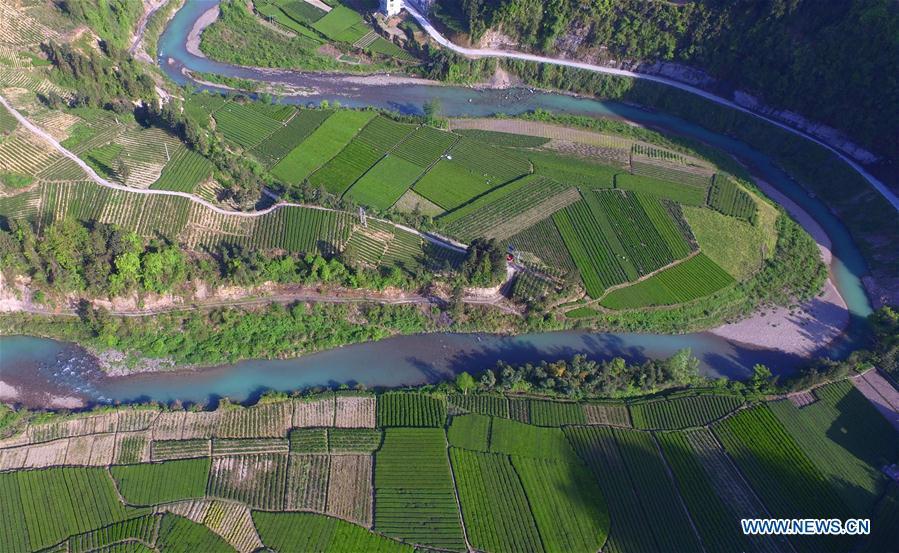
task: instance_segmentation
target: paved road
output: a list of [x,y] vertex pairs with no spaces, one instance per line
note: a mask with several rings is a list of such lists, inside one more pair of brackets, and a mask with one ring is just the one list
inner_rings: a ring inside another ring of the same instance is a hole
[[716,103],[748,114],[815,143],[826,148],[849,165],[864,178],[892,205],[895,210],[899,212],[899,197],[880,181],[868,172],[859,164],[833,147],[809,134],[746,108],[724,98],[690,85],[663,77],[569,60],[559,59],[514,51],[490,49],[479,49],[467,48],[457,45],[442,35],[425,16],[406,3],[404,7],[437,43],[466,57],[491,57],[515,59],[571,67],[584,70],[656,82],[695,94]]

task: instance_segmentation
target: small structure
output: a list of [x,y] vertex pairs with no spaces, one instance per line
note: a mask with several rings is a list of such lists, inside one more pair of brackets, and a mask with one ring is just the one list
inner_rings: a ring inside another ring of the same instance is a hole
[[884,466],[882,469],[885,474],[889,477],[896,482],[899,482],[899,464],[893,464],[888,466]]
[[387,17],[391,17],[398,14],[403,9],[404,5],[404,0],[379,0],[379,8],[382,13]]

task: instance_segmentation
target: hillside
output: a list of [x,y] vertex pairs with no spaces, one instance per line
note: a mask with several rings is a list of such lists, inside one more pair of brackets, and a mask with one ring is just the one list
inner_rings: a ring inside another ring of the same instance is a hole
[[875,152],[895,159],[899,158],[899,138],[895,131],[899,113],[899,7],[892,0],[856,0],[844,2],[816,2],[796,0],[774,0],[766,2],[724,2],[716,0],[677,2],[626,0],[611,2],[581,2],[566,0],[545,3],[526,0],[438,0],[438,13],[448,27],[469,35],[474,43],[497,31],[525,48],[585,61],[633,64],[642,61],[671,61],[702,69],[721,83],[716,88],[745,90],[778,109],[788,109],[837,128]]

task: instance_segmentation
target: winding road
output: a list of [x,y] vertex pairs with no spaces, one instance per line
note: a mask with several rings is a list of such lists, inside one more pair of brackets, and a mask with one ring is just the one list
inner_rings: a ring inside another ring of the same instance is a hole
[[430,22],[427,18],[407,2],[403,6],[438,44],[469,58],[488,57],[514,59],[570,67],[595,72],[655,82],[691,93],[713,102],[742,112],[767,122],[791,133],[811,141],[827,149],[851,167],[870,183],[872,187],[888,201],[897,212],[899,212],[899,197],[878,179],[868,172],[858,163],[827,143],[801,130],[746,108],[732,101],[688,84],[663,77],[580,62],[536,55],[517,51],[477,48],[468,48],[457,45],[442,35]]
[[[201,205],[210,210],[224,215],[249,218],[260,217],[284,207],[296,207],[335,212],[343,212],[335,209],[319,206],[280,201],[266,209],[249,212],[232,211],[221,208],[193,194],[184,192],[164,190],[138,189],[115,183],[103,178],[92,168],[76,155],[61,145],[59,141],[40,127],[29,120],[14,108],[4,97],[0,94],[0,104],[15,117],[20,124],[49,144],[58,152],[75,163],[97,184],[111,189],[139,195],[156,195],[182,197]],[[412,233],[433,244],[459,252],[463,252],[467,249],[467,245],[427,233],[423,233],[415,229],[383,219],[368,217],[371,219],[391,225],[401,230]],[[267,191],[267,195],[277,200],[277,196]]]

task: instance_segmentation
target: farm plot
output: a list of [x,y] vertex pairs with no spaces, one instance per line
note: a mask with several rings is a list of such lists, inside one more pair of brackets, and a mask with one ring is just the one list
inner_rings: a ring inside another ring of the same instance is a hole
[[[265,236],[269,236],[284,249],[295,252],[319,252],[324,255],[332,255],[341,249],[346,242],[350,228],[348,214],[316,209],[289,206],[281,208],[276,211],[278,221],[283,229],[283,234],[279,237],[266,231]],[[273,220],[273,231],[279,227]]]
[[[323,186],[330,192],[338,196],[342,195],[348,188],[374,165],[392,148],[414,129],[414,126],[393,121],[383,116],[377,116],[369,122],[343,150],[309,177],[309,181],[314,186]],[[383,208],[389,207],[395,200]]]
[[73,536],[60,546],[73,553],[102,550],[109,551],[105,548],[114,544],[127,541],[133,542],[154,543],[155,539],[156,527],[161,517],[157,515],[146,515],[115,523],[99,529]]
[[420,266],[427,266],[440,271],[439,257],[429,256],[425,249],[425,244],[421,237],[410,232],[395,227],[391,229],[393,233],[393,239],[389,244],[381,259],[380,266],[385,267],[395,266],[411,274]]
[[335,416],[336,400],[333,395],[325,395],[307,399],[294,400],[293,426],[298,427],[313,427],[334,426]]
[[211,161],[187,147],[179,149],[170,162],[166,164],[159,178],[149,187],[152,189],[171,190],[191,193],[195,190],[196,186],[211,176],[213,168]]
[[480,394],[474,395],[464,395],[454,394],[447,397],[450,406],[458,411],[475,413],[509,418],[509,401],[505,396]]
[[206,482],[210,468],[210,462],[208,458],[168,461],[160,463],[114,466],[110,470],[120,493],[127,503],[134,505],[153,505],[159,503],[202,497],[205,495]]
[[573,447],[591,470],[607,502],[611,521],[609,540],[604,549],[610,551],[661,551],[654,537],[654,530],[661,521],[653,521],[657,524],[650,525],[642,507],[634,485],[629,476],[626,464],[620,452],[612,429],[600,427],[567,427],[565,432]]
[[[713,426],[716,435],[774,517],[827,518],[851,517],[852,511],[846,506],[821,472],[801,450],[767,406],[763,405],[739,413]],[[791,542],[799,549],[803,551],[846,549],[846,542],[835,536],[804,536]]]
[[527,399],[509,398],[509,418],[516,421],[524,423],[530,423],[529,402]]
[[694,186],[707,188],[711,184],[711,180],[714,173],[712,169],[695,165],[688,165],[688,160],[679,154],[669,153],[679,159],[666,160],[647,157],[634,153],[631,162],[632,173],[639,175],[666,181],[678,182]]
[[283,510],[288,460],[286,454],[261,454],[217,457],[213,459],[208,486],[208,495],[219,498],[240,501],[254,508],[273,510]]
[[282,127],[282,123],[263,114],[249,106],[233,102],[229,102],[215,111],[213,116],[216,122],[216,129],[222,133],[227,139],[245,148],[250,149],[257,145],[278,129]]
[[445,152],[456,142],[457,136],[428,126],[421,126],[408,136],[392,151],[393,155],[417,165],[423,169],[427,168],[443,157]]
[[442,428],[387,428],[385,432],[384,444],[375,456],[375,499],[374,528],[388,536],[395,537],[407,542],[457,551],[466,549],[446,449],[445,435]]
[[576,271],[577,268],[558,229],[551,218],[547,218],[533,225],[510,237],[506,242],[518,252],[519,256],[526,265],[539,267],[554,274],[563,275]]
[[675,430],[706,425],[719,419],[725,415],[734,411],[743,404],[742,398],[736,396],[716,394],[692,394],[684,397],[673,397],[654,400],[633,401],[628,404],[633,424],[636,428],[662,430]]
[[328,453],[328,438],[327,429],[323,428],[297,428],[290,431],[289,438],[289,451],[299,453]]
[[357,525],[338,519],[310,513],[272,513],[253,511],[253,520],[265,545],[283,553],[290,553],[336,551],[376,551],[380,553],[414,553],[415,548],[374,533]]
[[705,206],[708,187],[661,180],[649,177],[618,172],[615,176],[615,188],[648,194],[661,198],[668,199],[684,205],[699,206]]
[[579,424],[586,424],[586,419],[583,410],[579,404],[571,402],[536,400],[530,400],[530,423],[539,426],[557,427],[561,426]]
[[372,29],[363,22],[362,17],[359,13],[351,9],[341,5],[337,5],[323,17],[315,22],[312,27],[330,39],[351,44],[358,40]]
[[246,439],[212,439],[212,456],[249,454],[280,453],[287,453],[289,450],[289,443],[287,439],[273,438],[250,438]]
[[605,295],[601,301],[602,305],[611,309],[630,309],[651,306],[670,305],[686,302],[715,293],[734,282],[731,276],[703,254],[700,253],[688,259],[635,284],[614,290]]
[[720,551],[748,551],[754,549],[749,540],[734,521],[741,518],[729,508],[719,496],[709,481],[704,467],[697,457],[684,433],[664,432],[656,435],[665,457],[674,475],[680,494],[691,514],[707,550]]
[[379,266],[386,251],[394,237],[391,226],[387,224],[372,220],[370,224],[365,227],[357,226],[351,234],[344,250],[344,257],[354,263],[373,268]]
[[[728,511],[734,513],[735,518],[752,518],[762,516],[771,516],[715,438],[710,430],[702,428],[677,434],[685,437],[691,451],[702,467],[710,485],[717,496],[727,505]],[[757,551],[792,551],[785,537],[759,536],[748,537]],[[699,519],[704,516],[696,512],[695,517]],[[707,500],[714,503],[714,497]],[[678,469],[672,466],[676,473]]]
[[490,431],[492,422],[492,417],[478,414],[470,414],[453,416],[451,424],[448,430],[448,443],[454,447],[477,451],[485,452],[489,451]]
[[320,126],[334,112],[327,110],[318,110],[300,109],[294,117],[283,126],[274,131],[271,135],[253,149],[252,153],[267,167],[271,168]]
[[516,151],[492,146],[469,138],[461,137],[449,152],[448,157],[477,174],[487,177],[494,186],[513,180],[530,173],[531,169],[530,163],[524,154]]
[[211,449],[210,440],[202,439],[192,439],[190,440],[154,440],[151,444],[151,459],[154,461],[160,461],[203,457],[211,455]]
[[624,402],[588,402],[581,404],[585,416],[586,424],[595,425],[604,425],[628,427],[632,426],[627,406]]
[[444,216],[439,220],[445,225],[448,233],[462,240],[469,241],[477,237],[506,239],[548,217],[557,211],[579,200],[581,196],[576,189],[541,176],[528,176],[503,186]]
[[657,523],[652,529],[660,548],[665,551],[700,551],[701,547],[698,538],[693,530],[689,516],[682,504],[677,491],[667,472],[664,461],[651,434],[632,430],[614,429],[613,432],[624,462],[628,469],[629,474],[648,519]]
[[327,496],[327,514],[369,527],[372,521],[372,457],[368,455],[335,455],[331,457]]
[[393,154],[388,154],[369,170],[347,191],[346,196],[357,203],[370,206],[384,210],[393,205],[415,182],[424,171],[422,167]]
[[672,258],[677,259],[685,257],[691,253],[695,244],[695,240],[683,216],[678,205],[658,199],[652,195],[636,192],[632,194],[665,244]]
[[555,458],[566,457],[572,453],[565,436],[559,428],[551,428],[539,427],[507,419],[493,418],[490,439],[490,452],[538,458]]
[[403,393],[388,393],[379,396],[377,404],[377,419],[379,427],[402,426],[435,427],[443,427],[446,420],[446,404],[443,399],[425,394]]
[[400,212],[411,213],[417,213],[433,217],[442,214],[444,210],[432,202],[424,198],[412,190],[407,190],[393,206],[393,208]]
[[168,513],[162,516],[156,546],[161,551],[171,551],[175,553],[203,552],[208,553],[233,553],[234,549],[224,540],[205,526],[178,515]]
[[719,173],[714,176],[709,194],[708,202],[711,207],[721,213],[751,222],[755,220],[757,206],[751,195],[740,187],[729,177]]
[[512,457],[512,464],[520,479],[532,511],[545,551],[598,551],[608,536],[610,524],[609,514],[600,489],[585,466],[575,457],[562,461]]
[[844,482],[836,490],[853,512],[869,512],[884,490],[888,479],[878,468],[889,464],[899,456],[899,435],[849,381],[841,381],[815,390],[816,402],[798,409],[788,400],[773,401],[767,405],[800,448],[829,481]]
[[587,292],[592,297],[600,297],[606,288],[638,278],[638,273],[613,230],[610,223],[602,213],[594,214],[586,201],[579,201],[554,214],[553,220],[571,257],[579,272]]
[[335,399],[335,420],[333,425],[337,427],[350,428],[374,428],[376,425],[376,397],[373,395],[350,395],[338,394]]
[[456,130],[454,127],[453,132],[466,138],[470,138],[476,140],[496,146],[524,148],[538,148],[548,142],[549,138],[519,134],[488,130],[472,129],[462,129]]
[[216,413],[216,418],[212,432],[215,437],[224,438],[240,438],[283,437],[292,425],[293,407],[290,402],[279,402],[256,405],[248,408],[235,408]]
[[114,412],[100,415],[77,415],[48,423],[29,426],[26,432],[28,443],[44,442],[66,437],[83,436],[91,434],[110,433],[116,432],[117,418]]
[[292,453],[289,456],[285,500],[285,510],[308,510],[324,512],[326,508],[331,458],[327,455],[308,455]]
[[115,453],[115,464],[134,464],[142,462],[149,462],[151,458],[149,432],[120,432],[116,434]]
[[380,429],[358,428],[332,428],[328,430],[328,449],[332,454],[355,453],[371,453],[379,448],[382,440],[382,432]]
[[254,526],[250,511],[246,506],[234,503],[219,501],[210,501],[207,511],[202,523],[241,553],[251,553],[258,550],[263,546]]
[[329,117],[304,140],[274,166],[271,171],[274,176],[290,186],[299,184],[320,167],[340,152],[361,129],[376,115],[372,112],[343,110],[336,112]]
[[414,191],[448,211],[459,207],[478,196],[487,192],[501,183],[493,181],[473,172],[457,162],[446,159],[441,159],[415,184]]
[[450,454],[459,492],[459,496],[469,541],[476,549],[484,551],[525,551],[534,552],[545,551],[521,481],[507,456],[473,452],[451,447]]
[[15,132],[0,142],[0,170],[25,175],[34,175],[47,166],[51,164],[53,159],[61,157],[58,153],[51,149],[49,145],[29,132],[22,130]]
[[9,531],[0,532],[0,542],[12,544],[12,551],[38,550],[59,543],[67,537],[127,519],[126,510],[116,494],[112,481],[104,468],[56,468],[0,474],[0,490],[4,491],[0,520],[9,525]]

